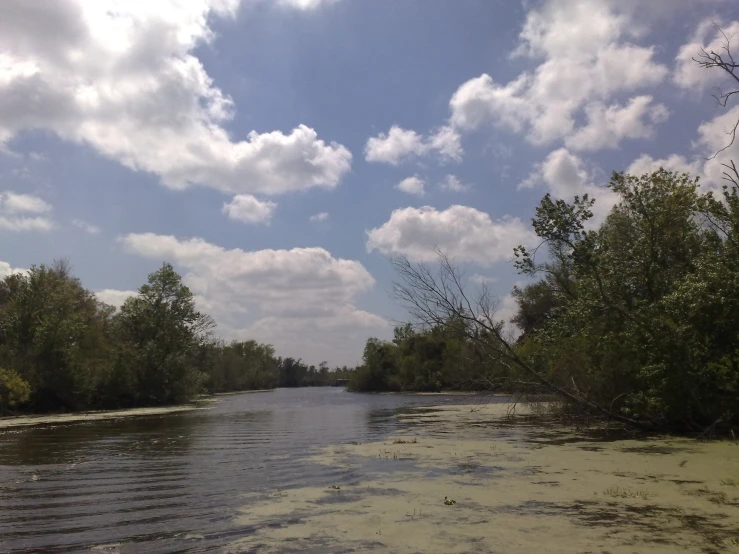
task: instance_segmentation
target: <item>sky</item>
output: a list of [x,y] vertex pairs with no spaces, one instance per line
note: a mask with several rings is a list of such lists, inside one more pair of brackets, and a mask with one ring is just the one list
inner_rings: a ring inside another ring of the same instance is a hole
[[338,365],[359,363],[367,337],[391,338],[394,325],[408,317],[389,295],[394,276],[388,259],[399,254],[433,265],[435,246],[450,255],[465,272],[470,288],[484,284],[500,298],[499,318],[506,320],[516,311],[510,288],[522,281],[511,263],[514,246],[535,244],[530,221],[543,194],[568,199],[585,192],[596,198],[595,222],[602,221],[615,200],[606,186],[612,171],[646,172],[659,167],[699,175],[705,191],[721,185],[721,163],[739,156],[739,143],[709,161],[708,157],[727,144],[726,132],[739,117],[739,102],[721,108],[711,96],[732,83],[724,73],[699,68],[692,59],[702,47],[719,47],[718,26],[739,43],[739,4],[733,0],[132,0],[5,0],[0,3],[0,276],[61,258],[68,259],[84,285],[105,302],[119,307],[165,261],[173,264],[195,295],[198,308],[214,316],[220,338],[271,342],[279,354]]

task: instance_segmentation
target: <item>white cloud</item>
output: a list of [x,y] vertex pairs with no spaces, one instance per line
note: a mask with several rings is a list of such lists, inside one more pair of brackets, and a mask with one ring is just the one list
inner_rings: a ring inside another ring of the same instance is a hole
[[323,222],[328,220],[330,216],[331,215],[327,212],[320,212],[309,217],[309,221],[312,222]]
[[36,231],[50,231],[54,226],[52,221],[46,218],[40,217],[14,217],[0,216],[0,230],[4,230],[13,232]]
[[499,299],[495,313],[495,319],[499,321],[504,321],[507,326],[506,330],[510,335],[511,338],[516,339],[520,334],[520,330],[515,325],[511,324],[511,320],[518,312],[518,304],[515,297],[509,293]]
[[482,265],[488,265],[501,260],[512,258],[514,246],[532,241],[533,233],[520,219],[508,217],[493,221],[488,214],[466,206],[454,205],[443,211],[428,206],[417,208],[410,207],[393,211],[389,220],[379,227],[366,232],[368,236],[367,247],[368,251],[376,250],[385,254],[403,254],[415,261],[432,261],[436,259],[434,248],[438,248],[461,262],[472,262]]
[[[694,59],[700,57],[702,48],[709,52],[713,51],[727,58],[723,45],[726,39],[714,25],[714,20],[706,19],[700,23],[690,41],[681,47],[675,61],[675,70],[673,74],[673,80],[677,86],[688,89],[693,88],[701,89],[716,86],[730,78],[727,73],[718,68],[703,69]],[[728,24],[717,23],[727,36],[736,39],[739,35],[739,20]]]
[[425,181],[416,175],[416,176],[407,177],[394,186],[399,190],[408,194],[419,196],[425,196]]
[[494,283],[499,280],[495,277],[479,274],[474,274],[469,278],[472,282],[478,285],[488,285]]
[[138,291],[126,290],[106,289],[101,291],[95,292],[95,295],[99,301],[112,306],[118,309],[121,307],[127,298],[138,295]]
[[732,130],[739,120],[739,105],[708,121],[702,123],[698,129],[698,138],[693,142],[697,153],[691,157],[675,153],[661,159],[656,159],[645,153],[631,163],[626,172],[635,175],[640,175],[657,170],[661,167],[669,171],[678,172],[686,172],[701,179],[701,188],[705,191],[718,191],[724,183],[725,164],[733,160],[739,160],[739,140],[735,140],[732,145]]
[[576,194],[581,197],[586,193],[591,198],[595,198],[596,202],[592,209],[593,213],[592,225],[599,225],[618,201],[618,196],[606,187],[597,185],[594,179],[586,167],[582,159],[570,152],[565,148],[561,148],[550,153],[544,161],[538,164],[526,180],[518,186],[522,188],[545,187],[553,197],[571,202]]
[[586,125],[578,129],[565,139],[566,146],[574,150],[594,151],[606,148],[617,148],[623,139],[645,139],[654,137],[654,126],[665,121],[669,115],[667,108],[662,104],[652,104],[652,96],[639,96],[631,99],[626,106],[615,105],[607,106],[599,102],[591,103],[584,108],[588,120]]
[[695,159],[691,162],[683,155],[674,154],[662,159],[655,159],[645,153],[638,158],[626,169],[626,173],[636,176],[640,176],[647,173],[651,173],[661,168],[674,172],[688,173],[694,176],[702,176],[704,160]]
[[[271,342],[281,351],[318,360],[341,358],[352,361],[368,334],[386,328],[385,320],[355,307],[356,296],[374,287],[374,280],[360,262],[335,258],[323,248],[296,248],[289,250],[270,250],[246,251],[239,249],[226,249],[199,238],[188,239],[148,233],[127,235],[121,239],[127,251],[158,261],[168,260],[184,272],[184,280],[196,296],[198,304],[214,316],[221,332],[233,338],[254,338]],[[307,349],[300,353],[291,339],[300,332]],[[345,328],[341,333],[333,334],[330,329]]]
[[461,137],[455,129],[449,126],[442,126],[427,138],[426,149],[426,154],[434,153],[438,153],[442,162],[450,161],[457,162],[461,162],[464,153],[461,143]]
[[276,203],[269,201],[261,201],[251,195],[237,195],[228,203],[224,203],[222,210],[229,218],[250,224],[269,223],[277,207]]
[[732,161],[739,160],[739,140],[735,140],[732,145],[732,130],[739,120],[739,105],[708,121],[703,122],[698,129],[698,137],[693,143],[695,154],[689,157],[682,154],[674,153],[664,158],[656,159],[647,154],[643,154],[631,163],[626,172],[637,176],[657,170],[661,167],[672,172],[688,173],[692,176],[700,178],[701,190],[706,191],[718,191],[724,183],[724,165]]
[[520,35],[520,45],[513,54],[543,60],[533,72],[524,72],[507,84],[496,83],[490,75],[484,74],[461,85],[450,100],[451,123],[461,129],[474,129],[488,123],[522,134],[533,144],[546,144],[569,137],[576,131],[576,117],[585,106],[593,102],[606,103],[611,96],[653,86],[661,82],[667,74],[667,68],[653,60],[653,49],[630,44],[635,23],[625,14],[616,12],[607,0],[550,0],[538,8],[530,11]]
[[0,279],[3,279],[9,275],[26,273],[28,271],[27,269],[15,268],[11,267],[9,263],[0,260]]
[[[223,124],[234,116],[234,102],[215,85],[194,52],[198,46],[212,42],[215,36],[209,24],[215,17],[234,18],[239,0],[212,0],[132,2],[70,0],[62,3],[0,2],[0,114],[0,145],[6,144],[21,131],[29,129],[49,129],[64,140],[84,144],[134,170],[157,174],[165,185],[179,189],[195,184],[212,187],[226,192],[275,194],[315,187],[334,188],[351,168],[352,154],[342,145],[321,141],[314,130],[301,124],[288,133],[276,131],[259,134],[253,130],[244,140],[231,136]],[[317,2],[292,2],[297,7],[309,7]]]
[[8,191],[9,192],[0,192],[0,209],[5,213],[45,213],[51,211],[52,206],[40,198],[35,196],[24,194],[20,194]]
[[79,219],[72,220],[72,224],[77,227],[89,234],[99,234],[101,230],[98,226],[89,223]]
[[47,217],[41,216],[33,216],[27,214],[41,214],[52,210],[52,206],[40,198],[35,196],[8,191],[0,193],[0,229],[13,232],[36,231],[50,231],[54,226],[53,221]]
[[365,154],[367,162],[375,162],[396,165],[420,157],[438,155],[441,162],[460,162],[464,153],[461,144],[461,138],[457,131],[448,126],[441,127],[429,136],[425,137],[412,130],[406,130],[394,124],[387,134],[381,133],[376,137],[368,139],[365,149]]
[[325,5],[334,4],[340,0],[276,0],[279,5],[304,11],[308,11],[317,9]]
[[704,156],[713,158],[704,163],[703,171],[706,181],[704,185],[716,187],[723,183],[723,173],[726,168],[722,165],[733,161],[739,161],[739,137],[731,145],[732,139],[731,132],[739,120],[739,104],[733,108],[709,121],[702,123],[698,130],[699,137],[697,143]]
[[469,191],[472,187],[471,185],[462,183],[459,178],[454,175],[446,175],[442,182],[439,185],[442,190],[450,192],[464,192]]

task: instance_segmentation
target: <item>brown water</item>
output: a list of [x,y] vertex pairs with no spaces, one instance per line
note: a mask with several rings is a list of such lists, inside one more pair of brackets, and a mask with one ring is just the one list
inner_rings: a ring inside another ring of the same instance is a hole
[[327,466],[309,461],[310,456],[327,445],[380,440],[406,426],[396,414],[416,405],[459,404],[466,401],[461,397],[431,396],[365,395],[348,393],[338,388],[282,389],[273,392],[224,396],[210,409],[164,415],[0,430],[0,552],[24,552],[45,553],[86,551],[135,552],[209,552],[256,532],[255,526],[238,523],[237,510],[243,511],[245,499],[259,492],[358,480],[357,469]]

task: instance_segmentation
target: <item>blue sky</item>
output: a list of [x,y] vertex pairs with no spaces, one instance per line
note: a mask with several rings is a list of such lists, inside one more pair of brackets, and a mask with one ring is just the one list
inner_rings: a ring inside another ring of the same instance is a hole
[[739,34],[739,5],[728,0],[516,0],[212,0],[127,2],[70,0],[39,2],[10,0],[0,4],[0,274],[65,257],[83,282],[103,300],[118,305],[165,260],[173,263],[196,294],[199,305],[215,317],[222,337],[272,342],[281,354],[334,364],[356,364],[367,336],[391,337],[393,321],[406,317],[388,295],[393,275],[386,256],[405,254],[417,261],[433,262],[432,248],[439,245],[464,267],[473,287],[484,281],[501,297],[501,319],[512,315],[511,286],[519,280],[510,262],[512,246],[533,241],[528,223],[538,201],[546,191],[565,199],[588,191],[599,199],[597,217],[602,219],[614,200],[604,188],[611,170],[647,171],[660,165],[700,175],[707,190],[720,182],[720,162],[739,153],[735,146],[710,163],[705,157],[725,144],[727,126],[739,116],[739,109],[717,107],[710,93],[728,82],[722,75],[699,69],[690,59],[701,45],[718,45],[712,22]]

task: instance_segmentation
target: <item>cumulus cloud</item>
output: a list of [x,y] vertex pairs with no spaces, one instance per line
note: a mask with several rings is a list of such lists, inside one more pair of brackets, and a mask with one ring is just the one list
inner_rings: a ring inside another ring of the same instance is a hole
[[323,222],[328,220],[330,216],[331,215],[327,212],[320,212],[309,217],[309,221],[312,222]]
[[40,198],[32,195],[20,194],[8,191],[0,193],[0,210],[6,213],[19,213],[23,212],[30,213],[45,213],[51,211],[52,206]]
[[382,225],[367,232],[367,248],[370,252],[376,250],[384,254],[402,254],[414,261],[432,261],[436,259],[434,248],[440,249],[460,262],[471,262],[484,265],[511,258],[514,247],[522,243],[530,243],[533,239],[532,231],[519,219],[508,217],[493,221],[488,214],[466,206],[454,205],[442,211],[429,206],[418,208],[410,207],[393,211],[389,220]]
[[28,269],[14,268],[8,263],[0,260],[0,280],[10,275],[27,273]]
[[336,3],[340,0],[276,0],[279,5],[304,11],[308,11],[317,9],[322,6]]
[[51,211],[52,206],[40,198],[32,195],[22,194],[7,191],[0,193],[0,229],[13,232],[34,231],[48,231],[54,228],[54,223],[49,217],[37,215]]
[[395,187],[399,190],[408,194],[419,196],[425,196],[425,181],[416,175],[416,176],[407,177],[398,183]]
[[724,183],[725,164],[735,160],[739,159],[739,141],[732,142],[732,131],[739,120],[739,105],[724,113],[702,123],[698,129],[698,136],[694,143],[696,153],[690,157],[675,153],[660,159],[656,159],[645,153],[631,163],[626,171],[631,174],[638,175],[654,171],[662,167],[669,171],[686,172],[701,179],[701,188],[705,191],[718,191]]
[[719,85],[727,79],[727,74],[719,69],[707,69],[700,67],[693,58],[699,58],[702,48],[709,52],[713,51],[727,58],[723,48],[726,38],[721,34],[722,30],[729,38],[739,36],[739,20],[728,24],[723,24],[714,20],[706,19],[699,24],[690,41],[681,47],[675,61],[675,70],[673,74],[673,80],[677,86],[688,89],[695,88],[702,89]]
[[442,190],[449,192],[465,192],[471,189],[473,185],[466,184],[462,182],[459,178],[451,174],[446,176],[439,185]]
[[[226,249],[199,238],[181,239],[171,236],[147,233],[127,235],[120,240],[127,251],[157,261],[168,260],[184,272],[184,280],[196,296],[198,304],[214,316],[219,326],[219,332],[227,334],[232,338],[256,338],[274,343],[282,351],[319,359],[351,356],[361,349],[361,343],[368,333],[384,329],[387,323],[378,316],[359,309],[355,306],[356,296],[372,288],[376,281],[358,261],[335,258],[323,248],[294,248],[290,250],[272,250],[246,251],[239,249]],[[304,354],[297,352],[290,329],[302,334],[307,348]],[[362,338],[361,342],[345,342],[349,335]],[[329,330],[343,327],[346,331],[334,335]],[[318,345],[329,344],[333,351]]]
[[106,289],[101,291],[95,292],[95,295],[99,301],[119,309],[128,298],[137,295],[138,291],[126,290]]
[[250,224],[269,223],[277,207],[276,203],[269,201],[261,201],[251,195],[237,195],[228,203],[224,203],[222,210],[229,218]]
[[[624,110],[617,105],[609,106],[607,100],[615,94],[624,94],[658,84],[667,76],[667,68],[653,59],[653,48],[633,45],[629,40],[633,38],[633,21],[624,13],[618,13],[608,0],[573,1],[569,0],[551,0],[530,11],[520,35],[520,43],[513,55],[542,61],[533,71],[525,72],[506,84],[497,83],[488,73],[461,84],[450,100],[451,124],[460,129],[475,129],[484,124],[491,124],[522,134],[533,144],[546,144],[569,137],[577,132],[577,116],[586,106],[590,106],[590,115],[597,121],[600,114],[601,126],[608,121],[604,115]],[[616,139],[612,132],[607,146]]]
[[732,132],[739,120],[739,104],[730,110],[700,125],[698,132],[699,137],[697,141],[698,146],[704,155],[711,158],[704,163],[703,171],[707,184],[716,187],[723,182],[724,165],[732,161],[739,160],[739,140],[732,140]]
[[[344,146],[319,139],[315,130],[301,124],[290,131],[252,132],[242,139],[233,138],[223,125],[234,116],[234,101],[216,86],[194,53],[197,47],[212,42],[215,36],[209,24],[215,17],[233,18],[240,0],[212,0],[132,2],[70,0],[63,2],[0,2],[0,114],[0,147],[26,129],[47,129],[65,140],[86,145],[134,170],[157,174],[166,186],[179,189],[194,185],[209,186],[229,193],[254,193],[275,194],[312,187],[335,187],[350,169],[352,156]],[[297,0],[288,3],[308,8],[319,3]]]
[[367,161],[395,165],[421,157],[434,155],[438,156],[441,162],[457,162],[461,161],[463,154],[460,134],[450,126],[441,127],[427,137],[412,130],[406,130],[394,124],[387,134],[381,133],[376,137],[368,139],[365,149],[365,156]]
[[684,155],[673,154],[665,158],[660,159],[656,159],[649,155],[644,154],[632,162],[626,170],[626,173],[637,176],[653,172],[661,168],[674,172],[688,173],[694,176],[698,176],[702,175],[704,160],[699,159],[689,160]]
[[565,148],[561,148],[550,153],[544,161],[536,165],[533,171],[518,187],[523,188],[531,188],[538,187],[545,188],[553,197],[571,202],[576,195],[582,197],[585,193],[591,198],[595,198],[596,202],[592,210],[593,214],[592,224],[597,225],[603,221],[618,200],[617,195],[607,188],[597,184],[582,159]]
[[655,125],[663,122],[669,117],[669,110],[662,104],[658,103],[654,104],[652,96],[639,96],[631,99],[626,106],[615,105],[607,106],[599,102],[591,103],[585,107],[585,113],[587,117],[587,124],[576,131],[565,139],[566,146],[574,150],[582,150],[593,151],[608,148],[617,148],[623,139],[645,139],[654,137]]
[[79,219],[75,219],[71,221],[74,226],[79,228],[89,234],[99,234],[101,230],[98,226],[89,223]]

